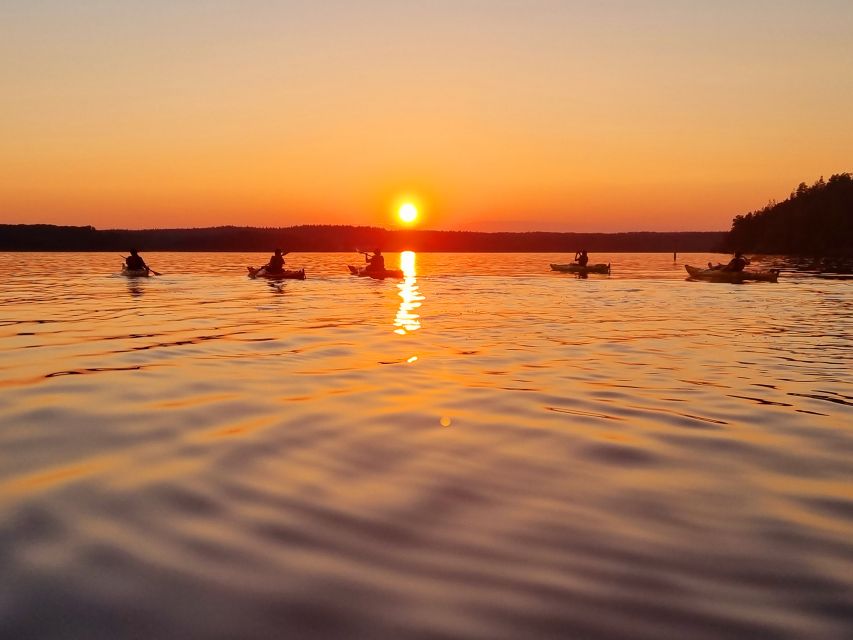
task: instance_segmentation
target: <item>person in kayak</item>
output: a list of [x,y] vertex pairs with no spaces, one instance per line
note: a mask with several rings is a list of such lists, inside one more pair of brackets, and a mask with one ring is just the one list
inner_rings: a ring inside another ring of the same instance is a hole
[[724,271],[739,272],[743,271],[746,266],[751,262],[741,254],[739,251],[735,253],[735,257],[726,265],[721,269]]
[[738,272],[743,271],[746,265],[750,264],[750,260],[744,257],[741,252],[736,252],[734,258],[726,265],[722,265],[721,263],[713,264],[709,261],[708,264],[708,270],[717,270]]
[[265,269],[266,273],[273,274],[283,273],[285,261],[283,256],[290,252],[283,252],[278,247],[274,251],[274,255],[270,258],[269,262],[261,268]]
[[125,258],[126,268],[131,271],[151,270],[139,254],[137,249],[130,249],[130,256]]
[[376,248],[372,255],[365,253],[365,259],[368,264],[365,268],[365,271],[370,272],[385,272],[385,267],[384,256],[382,256],[380,248]]
[[587,263],[588,265],[589,258],[586,250],[582,250],[578,252],[576,252],[575,258],[575,262],[579,264],[582,267],[586,267]]

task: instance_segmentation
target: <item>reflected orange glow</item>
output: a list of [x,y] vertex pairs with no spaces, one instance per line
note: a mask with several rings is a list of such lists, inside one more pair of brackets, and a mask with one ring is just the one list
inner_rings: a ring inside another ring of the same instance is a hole
[[404,274],[403,280],[397,285],[400,290],[398,294],[402,299],[394,321],[395,331],[399,336],[420,329],[420,315],[414,311],[421,306],[424,297],[419,292],[416,277],[416,254],[412,251],[403,251],[400,256],[400,268]]
[[91,475],[106,468],[108,463],[102,456],[85,462],[81,464],[59,467],[27,476],[12,479],[0,485],[0,494],[22,492],[45,489]]
[[270,418],[255,418],[218,428],[203,435],[207,438],[215,438],[230,437],[248,434],[273,424],[275,422]]

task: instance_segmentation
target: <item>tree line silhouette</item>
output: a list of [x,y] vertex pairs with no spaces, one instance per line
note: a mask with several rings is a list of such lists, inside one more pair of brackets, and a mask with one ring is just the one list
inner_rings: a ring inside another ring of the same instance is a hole
[[38,224],[34,225],[0,225],[0,251],[126,251],[132,246],[147,251],[269,251],[276,246],[289,251],[326,252],[349,252],[357,249],[372,250],[377,247],[385,251],[411,250],[425,252],[573,252],[583,249],[593,252],[706,252],[721,244],[726,232],[637,232],[615,233],[504,232],[492,233],[459,231],[391,230],[375,227],[332,225],[305,225],[281,228],[239,227],[231,226],[185,229],[99,230],[91,226],[79,227]]
[[853,176],[849,173],[833,174],[826,182],[823,177],[810,186],[803,182],[782,202],[771,201],[760,210],[735,217],[731,229],[721,246],[725,250],[776,254],[846,256],[853,256]]

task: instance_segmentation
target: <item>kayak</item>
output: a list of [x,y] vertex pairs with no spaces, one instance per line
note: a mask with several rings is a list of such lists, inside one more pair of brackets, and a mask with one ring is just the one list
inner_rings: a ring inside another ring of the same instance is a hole
[[585,274],[583,273],[591,273],[610,274],[610,263],[589,264],[585,266],[576,263],[560,264],[551,263],[550,266],[552,270],[562,272]]
[[370,277],[375,279],[394,278],[403,278],[405,273],[401,270],[386,269],[382,271],[372,271],[354,266],[348,264],[348,268],[351,274],[361,277]]
[[248,273],[248,277],[253,279],[261,277],[274,280],[289,279],[305,280],[305,269],[295,270],[286,270],[282,272],[274,273],[268,273],[265,268],[259,268],[247,267]]
[[719,269],[706,269],[685,265],[685,268],[692,279],[714,282],[721,282],[738,283],[746,281],[756,281],[777,282],[779,274],[779,269],[772,269],[765,271],[726,271]]
[[122,267],[121,275],[128,277],[149,277],[150,275],[148,269],[129,269],[126,267]]

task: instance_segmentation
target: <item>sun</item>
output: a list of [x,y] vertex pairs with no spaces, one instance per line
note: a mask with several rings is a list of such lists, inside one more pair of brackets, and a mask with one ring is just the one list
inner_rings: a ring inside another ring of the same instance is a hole
[[418,211],[415,205],[410,202],[406,202],[399,207],[398,216],[403,223],[410,224],[416,221],[418,215]]

